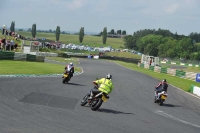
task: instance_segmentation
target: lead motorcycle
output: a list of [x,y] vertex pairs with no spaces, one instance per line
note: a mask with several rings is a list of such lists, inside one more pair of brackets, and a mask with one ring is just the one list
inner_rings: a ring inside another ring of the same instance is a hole
[[163,103],[167,98],[167,93],[164,91],[163,91],[158,94],[160,95],[158,99],[155,94],[154,103],[158,103],[161,107],[163,104]]
[[87,98],[91,97],[90,96],[90,93],[89,93],[85,96],[81,102],[81,104],[79,105],[83,106],[87,104],[90,106],[91,110],[96,111],[98,109],[99,109],[103,102],[106,102],[109,98],[109,96],[104,94],[103,92],[100,92],[92,94],[94,95],[92,99],[91,100]]

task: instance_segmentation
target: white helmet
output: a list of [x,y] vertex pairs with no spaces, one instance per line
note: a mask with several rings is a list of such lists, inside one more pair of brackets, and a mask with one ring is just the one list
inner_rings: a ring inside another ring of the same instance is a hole
[[70,65],[73,66],[73,63],[71,61]]
[[106,77],[106,79],[112,79],[112,75],[111,74],[107,74]]

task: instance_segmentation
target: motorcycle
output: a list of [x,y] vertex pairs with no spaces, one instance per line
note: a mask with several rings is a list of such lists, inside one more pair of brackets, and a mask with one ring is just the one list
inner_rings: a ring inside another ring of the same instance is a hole
[[167,98],[167,93],[164,91],[163,91],[158,94],[160,95],[158,99],[155,95],[154,102],[154,103],[158,103],[161,107],[163,104],[163,103]]
[[98,109],[99,109],[103,102],[106,102],[109,98],[109,96],[107,95],[105,96],[103,92],[99,92],[99,93],[94,94],[93,98],[91,100],[87,98],[91,97],[90,96],[90,94],[88,94],[82,99],[84,100],[82,100],[80,105],[83,106],[87,104],[90,106],[91,110],[96,111]]
[[62,83],[65,84],[63,83],[68,83],[69,79],[69,73],[64,73],[62,79],[63,77]]

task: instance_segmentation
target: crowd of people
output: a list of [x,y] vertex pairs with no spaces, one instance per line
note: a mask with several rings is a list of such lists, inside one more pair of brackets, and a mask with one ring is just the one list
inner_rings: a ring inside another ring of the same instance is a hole
[[27,39],[23,36],[15,32],[13,32],[4,28],[2,30],[2,35],[5,37],[1,37],[0,40],[0,51],[11,51],[17,48],[18,47],[18,43],[16,42],[15,44],[15,40],[22,39],[22,40],[26,40]]

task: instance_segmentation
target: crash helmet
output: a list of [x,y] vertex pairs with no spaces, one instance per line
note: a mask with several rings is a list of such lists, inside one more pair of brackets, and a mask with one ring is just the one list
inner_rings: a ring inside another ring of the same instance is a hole
[[71,61],[70,66],[73,66],[73,63]]
[[112,79],[112,75],[111,74],[107,74],[106,77],[106,79]]

